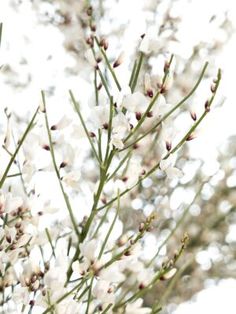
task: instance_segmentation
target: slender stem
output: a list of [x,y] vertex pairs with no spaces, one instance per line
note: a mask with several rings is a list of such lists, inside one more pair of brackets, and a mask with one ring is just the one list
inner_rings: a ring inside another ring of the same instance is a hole
[[[106,181],[106,177],[108,169],[112,160],[114,151],[112,150],[105,166],[105,169],[101,167],[100,176],[100,180],[96,194],[94,196],[94,202],[91,211],[90,215],[85,225],[81,234],[80,241],[80,243],[82,243],[86,237],[94,218],[95,217],[98,210],[97,211],[97,206],[100,199],[101,194]],[[74,261],[78,258],[80,253],[80,248],[77,244],[77,248],[69,266],[67,273],[67,282],[68,282],[71,276],[72,272],[72,265]]]
[[98,152],[99,158],[102,162],[103,161],[102,146],[102,134],[101,129],[98,129]]
[[121,160],[118,165],[113,172],[107,179],[107,181],[111,180],[117,173],[118,171],[129,157],[131,156],[132,152],[132,150],[130,150]]
[[13,174],[7,175],[7,178],[12,178],[13,177],[20,176],[23,174],[21,173],[17,173]]
[[76,101],[74,96],[71,90],[69,90],[69,92],[72,102],[77,113],[79,117],[81,123],[88,139],[92,150],[99,164],[101,163],[101,161],[98,155],[94,145],[87,128],[82,115],[80,110],[78,102]]
[[[98,129],[98,140],[97,138],[98,154],[99,159],[102,163],[102,142],[101,129]],[[100,105],[99,104],[98,90],[97,85],[97,71],[98,70],[94,69],[94,84],[95,94],[96,106]]]
[[58,169],[55,157],[55,155],[52,140],[51,133],[48,120],[47,113],[45,97],[45,95],[43,91],[41,93],[44,106],[45,110],[44,112],[45,116],[45,122],[48,135],[50,151],[52,161],[54,168],[60,187],[62,193],[67,207],[72,224],[76,234],[79,239],[80,237],[80,235],[78,230],[77,225],[73,212],[69,199],[69,198],[64,189],[63,185],[61,181],[59,169]]
[[38,108],[37,108],[33,116],[24,133],[18,144],[15,151],[10,159],[10,160],[4,172],[0,181],[0,189],[1,189],[4,183],[10,169],[23,143],[31,129],[33,125],[35,119],[38,113]]
[[134,91],[137,84],[137,82],[141,68],[143,61],[144,55],[141,51],[139,58],[135,73],[133,76],[132,85],[131,84],[131,89],[132,93]]
[[131,74],[130,78],[129,83],[130,88],[132,86],[133,78],[134,80],[134,75],[136,71],[137,63],[136,59],[135,61],[131,72]]
[[117,203],[117,208],[116,213],[110,227],[104,240],[102,244],[102,246],[99,253],[98,258],[99,259],[101,258],[105,248],[108,240],[112,231],[114,226],[117,219],[120,208],[120,203],[119,192],[118,190]]
[[51,236],[49,231],[48,228],[45,228],[45,231],[50,244],[52,251],[53,256],[56,257],[54,247],[53,245]]
[[91,281],[89,285],[89,290],[87,304],[86,313],[84,314],[88,314],[89,312],[90,305],[92,296],[92,289],[93,287],[94,275],[91,279]]
[[107,313],[112,306],[112,304],[110,304],[100,313],[103,314]]
[[[98,71],[100,78],[104,87],[108,97],[110,98],[111,96],[108,85],[106,79],[103,75],[98,64],[97,65],[95,69],[97,71]],[[96,60],[96,55],[95,51],[93,47],[91,47],[92,52],[94,57],[95,62]]]
[[[28,196],[28,194],[27,190],[26,185],[23,178],[22,171],[19,159],[19,156],[16,156],[16,163],[20,174],[20,178],[23,190],[24,190],[26,196],[27,194]],[[16,148],[17,146],[17,144],[13,133],[12,131],[12,135],[14,142]]]
[[110,143],[112,130],[112,126],[113,112],[113,97],[111,97],[110,99],[110,103],[109,120],[108,128],[107,139],[107,144],[105,158],[104,163],[106,163],[108,158]]
[[105,78],[104,77],[98,65],[97,68],[96,68],[98,72],[101,79],[102,83],[104,87],[108,97],[109,97],[110,99],[111,95],[109,91],[109,88]]
[[108,59],[105,51],[104,50],[99,44],[97,37],[95,36],[94,38],[97,45],[99,49],[102,54],[108,68],[112,76],[117,87],[119,91],[121,91],[121,87],[118,80],[114,70],[111,65]]
[[97,72],[95,68],[94,70],[94,86],[95,94],[96,106],[100,105],[99,104],[98,92],[97,79]]
[[2,39],[2,35],[3,23],[0,23],[0,47],[1,45]]
[[96,236],[100,228],[105,221],[109,210],[110,208],[111,207],[107,207],[105,212],[102,216],[102,218],[101,218],[97,227],[92,237],[90,238],[96,238]]

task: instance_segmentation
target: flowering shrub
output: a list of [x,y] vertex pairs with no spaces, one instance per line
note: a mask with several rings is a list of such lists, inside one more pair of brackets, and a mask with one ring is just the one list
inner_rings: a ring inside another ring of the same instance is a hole
[[[172,282],[182,271],[179,262],[189,240],[188,234],[184,233],[179,237],[175,251],[161,253],[162,249],[185,216],[189,207],[184,210],[171,234],[158,238],[158,208],[165,205],[164,197],[157,206],[151,206],[139,215],[131,208],[139,205],[143,187],[148,190],[151,178],[172,184],[182,178],[184,172],[177,165],[177,153],[182,147],[195,138],[197,128],[210,111],[221,80],[221,70],[213,79],[208,91],[210,97],[203,99],[200,114],[192,110],[187,118],[190,125],[179,132],[174,125],[174,118],[198,88],[205,74],[208,63],[204,65],[195,84],[177,104],[169,104],[166,99],[171,94],[176,75],[174,56],[163,54],[161,72],[153,76],[150,71],[142,72],[142,67],[149,55],[158,52],[158,40],[151,31],[141,36],[136,58],[132,64],[128,79],[121,80],[117,72],[123,61],[123,54],[119,55],[116,60],[110,61],[107,37],[100,38],[93,20],[93,11],[90,6],[87,10],[87,30],[85,58],[91,75],[90,100],[86,108],[80,105],[73,91],[68,91],[72,107],[58,121],[51,123],[52,117],[46,91],[41,92],[42,100],[22,135],[15,138],[12,128],[12,114],[5,109],[7,123],[3,138],[3,149],[8,156],[7,164],[1,174],[0,186],[1,240],[1,305],[4,312],[11,313],[145,313],[159,313],[162,307],[162,299],[146,302],[145,298],[162,281]],[[159,241],[152,256],[148,256],[146,248],[154,233]],[[46,198],[41,196],[37,189],[37,177],[47,185],[48,193]],[[57,209],[50,200],[54,193],[62,201]],[[20,178],[21,189],[14,188],[15,177]],[[159,185],[160,195],[166,194],[164,186]],[[46,179],[48,174],[53,174],[53,184]],[[59,190],[54,186],[56,177]]]

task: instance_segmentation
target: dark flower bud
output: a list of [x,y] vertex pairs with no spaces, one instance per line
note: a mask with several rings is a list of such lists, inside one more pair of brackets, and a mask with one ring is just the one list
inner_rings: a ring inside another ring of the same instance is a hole
[[190,134],[186,139],[186,141],[190,141],[194,139],[195,138],[194,134]]
[[214,84],[212,84],[210,90],[211,88],[211,92],[214,93],[216,92],[216,85]]
[[67,164],[64,160],[60,165],[60,166],[58,167],[63,168],[67,166]]
[[45,146],[44,144],[42,148],[47,151],[50,151],[50,149],[49,145],[45,144]]
[[195,112],[190,112],[191,118],[194,120],[192,121],[196,121],[197,120],[197,116]]
[[103,38],[100,40],[100,46],[103,47],[104,50],[107,50],[108,48],[108,43],[107,39]]
[[149,89],[148,88],[147,92],[146,92],[148,97],[152,98],[154,94],[153,95],[153,90]]
[[57,127],[58,126],[55,125],[51,126],[50,130],[51,129],[53,131],[57,129]]
[[92,24],[91,26],[90,24],[90,28],[92,32],[95,32],[96,30],[96,25]]
[[166,147],[167,151],[170,151],[172,148],[172,143],[170,141],[166,141]]
[[208,113],[210,110],[210,108],[209,101],[206,101],[205,104],[205,109]]
[[142,115],[140,112],[136,112],[136,114],[135,115],[137,120],[139,121],[141,119]]
[[104,129],[107,130],[109,126],[108,123],[104,123],[103,126]]
[[92,6],[89,6],[86,11],[86,12],[88,16],[92,16],[93,12],[93,10]]
[[138,290],[141,290],[145,288],[145,287],[144,283],[140,283],[138,288],[140,289]]

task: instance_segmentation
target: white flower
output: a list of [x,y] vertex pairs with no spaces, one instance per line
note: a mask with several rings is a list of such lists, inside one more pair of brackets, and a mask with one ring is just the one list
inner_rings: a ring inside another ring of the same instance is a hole
[[113,264],[106,268],[101,270],[99,273],[99,275],[100,279],[108,281],[115,283],[117,283],[121,282],[125,280],[125,275],[120,271],[119,266],[120,263],[118,262],[114,262]]
[[22,168],[22,173],[24,180],[24,182],[29,183],[32,179],[33,175],[36,173],[37,169],[35,165],[30,162],[31,161],[26,160],[23,165]]
[[119,112],[113,119],[112,123],[112,127],[111,144],[115,146],[116,148],[121,149],[125,146],[124,145],[122,139],[126,136],[130,129],[130,125],[125,115],[121,112]]
[[8,193],[5,197],[5,211],[6,213],[10,213],[23,205],[23,199],[20,197],[15,197],[10,193]]
[[11,228],[7,226],[5,226],[5,235],[7,242],[12,243],[15,238],[16,234],[16,229],[15,227],[11,227]]
[[80,244],[80,249],[82,256],[83,256],[89,260],[89,261],[94,262],[97,256],[100,245],[98,245],[98,240],[94,239],[91,240],[87,242],[84,242]]
[[169,126],[164,123],[162,123],[162,127],[161,131],[160,140],[164,142],[164,143],[168,142],[170,143],[172,142],[176,132],[172,126]]
[[[141,126],[142,130],[146,130],[145,131],[153,127],[156,123],[158,121],[157,118],[160,119],[165,113],[169,111],[170,107],[166,102],[165,97],[161,94],[159,94],[157,99],[151,108],[149,113],[152,114],[147,117],[146,117]],[[146,108],[144,109],[146,110],[149,104],[148,104]],[[152,101],[151,98],[150,101]]]
[[80,176],[80,172],[78,171],[72,171],[64,175],[62,180],[67,184],[65,185],[67,185],[72,188],[76,190],[79,190],[80,186],[80,181],[79,183]]
[[157,34],[157,30],[153,28],[150,28],[144,36],[139,47],[139,51],[147,55],[151,53],[152,52],[156,52],[158,48]]
[[119,55],[118,57],[113,64],[114,69],[115,68],[119,66],[123,63],[125,58],[125,54],[123,50]]
[[135,159],[131,160],[127,171],[125,175],[125,183],[128,188],[129,188],[136,184],[142,172],[141,162],[139,160]]
[[170,109],[171,105],[167,104],[166,101],[165,97],[161,94],[159,94],[158,98],[155,104],[152,108],[151,111],[153,112],[153,116],[158,116],[160,117],[167,113]]
[[77,125],[73,125],[72,128],[72,135],[71,133],[72,138],[77,139],[75,140],[79,139],[87,137],[86,136],[86,134],[82,125],[80,124],[75,124]]
[[128,110],[132,112],[138,112],[142,113],[145,112],[148,106],[148,99],[140,92],[135,92],[135,93],[127,95],[123,98],[122,105],[124,107]]
[[50,268],[46,273],[44,279],[44,281],[48,288],[53,289],[51,290],[56,290],[60,288],[64,287],[64,283],[66,282],[66,274],[63,270],[63,268],[60,264],[59,266],[55,266]]
[[137,279],[139,283],[145,286],[146,286],[151,282],[154,277],[155,273],[154,273],[153,269],[149,268],[143,268],[142,271],[139,272],[137,276]]
[[122,149],[124,148],[124,144],[122,140],[122,138],[121,140],[118,136],[114,135],[113,137],[112,135],[111,142],[110,141],[111,145],[112,145],[118,149]]
[[134,302],[127,305],[125,310],[125,314],[147,314],[151,313],[151,309],[146,307],[142,307],[143,301],[140,297],[139,299],[138,299]]
[[174,79],[173,74],[172,72],[169,72],[167,76],[164,84],[164,88],[166,91],[170,89],[172,87]]
[[162,159],[160,163],[160,169],[165,172],[167,176],[169,179],[180,178],[183,176],[183,172],[179,169],[175,167],[174,166],[175,161],[174,160],[175,158],[173,154],[172,154],[166,159]]
[[32,237],[32,235],[26,233],[24,234],[23,234],[17,242],[17,247],[21,247],[26,245],[30,240]]
[[92,291],[93,294],[100,302],[109,304],[112,303],[112,305],[115,301],[115,296],[113,291],[113,287],[111,286],[109,281],[102,280],[98,280]]
[[129,260],[127,263],[125,259],[122,260],[123,266],[126,269],[130,271],[135,273],[135,277],[137,277],[137,273],[141,272],[142,271],[144,267],[142,262],[140,262],[137,258],[133,258],[135,259]]
[[28,287],[17,286],[14,290],[14,292],[12,298],[15,303],[18,304],[28,305],[29,302],[30,294]]
[[70,124],[72,120],[70,119],[65,115],[63,115],[61,119],[54,125],[51,128],[51,130],[60,130],[65,128],[70,125]]
[[120,112],[113,118],[112,125],[112,133],[113,135],[116,134],[121,138],[125,138],[124,137],[130,129],[130,125],[125,115],[121,112]]
[[120,91],[118,91],[114,98],[114,102],[115,102],[117,107],[120,108],[122,106],[123,98],[128,95],[132,94],[130,86],[126,85],[122,87]]
[[87,271],[90,265],[90,263],[88,259],[86,258],[81,262],[77,261],[73,262],[72,267],[74,274],[77,278],[79,278],[83,276]]
[[93,108],[91,111],[89,120],[91,121],[93,126],[95,130],[98,129],[102,128],[107,125],[108,125],[109,121],[110,110],[110,106],[108,105],[101,105]]
[[151,78],[149,73],[145,73],[144,80],[144,84],[145,92],[149,97],[153,97],[153,91],[154,89],[152,85]]

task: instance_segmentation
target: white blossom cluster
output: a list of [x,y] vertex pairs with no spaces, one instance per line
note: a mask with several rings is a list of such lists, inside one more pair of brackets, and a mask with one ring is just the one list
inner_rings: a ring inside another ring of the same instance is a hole
[[[74,111],[69,110],[57,121],[51,122],[53,111],[47,98],[47,94],[42,91],[42,100],[33,117],[23,134],[15,140],[14,118],[6,111],[6,126],[1,137],[3,147],[1,153],[6,155],[6,167],[1,166],[0,193],[0,220],[1,228],[0,245],[1,263],[0,271],[1,305],[4,312],[11,313],[120,313],[133,314],[158,313],[162,307],[158,300],[152,305],[145,301],[145,296],[161,281],[170,280],[175,276],[178,267],[177,263],[187,244],[188,236],[184,233],[175,252],[170,253],[171,257],[155,254],[154,258],[147,258],[144,253],[149,234],[153,229],[158,218],[154,209],[131,228],[121,219],[123,208],[127,209],[132,201],[132,193],[138,194],[139,185],[153,175],[163,177],[170,181],[179,180],[183,175],[182,170],[176,166],[176,151],[186,143],[194,138],[196,128],[209,112],[221,79],[220,70],[209,89],[209,99],[203,99],[202,112],[198,118],[193,111],[189,117],[191,127],[179,134],[169,117],[175,114],[200,84],[206,68],[204,67],[196,84],[186,97],[176,104],[169,104],[166,95],[170,92],[175,76],[175,61],[173,56],[162,55],[163,63],[159,76],[141,72],[143,64],[150,54],[156,54],[158,50],[157,34],[149,31],[141,38],[137,53],[137,57],[130,72],[129,80],[119,80],[118,70],[123,61],[123,53],[114,62],[110,62],[107,39],[98,37],[95,27],[91,27],[93,12],[90,6],[87,10],[87,18],[92,31],[86,39],[87,49],[84,56],[91,75],[91,93],[86,108],[82,107],[76,99],[73,92],[69,92]],[[47,191],[46,197],[40,192],[39,185],[41,179]],[[60,199],[58,206],[54,206],[52,199]],[[150,153],[154,153],[154,158],[148,158]]]

